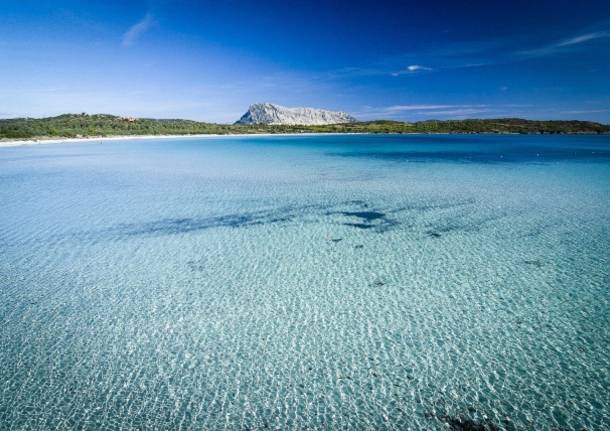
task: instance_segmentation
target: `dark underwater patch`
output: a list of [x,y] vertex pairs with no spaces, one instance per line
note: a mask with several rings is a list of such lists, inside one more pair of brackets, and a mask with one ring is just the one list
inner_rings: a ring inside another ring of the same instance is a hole
[[[321,204],[297,206],[287,206],[266,210],[261,210],[207,217],[185,217],[167,218],[140,223],[124,223],[108,229],[105,233],[114,237],[127,236],[154,235],[167,235],[188,233],[223,227],[240,228],[269,224],[284,223],[305,218],[309,215],[323,214],[328,215],[337,215],[356,218],[358,222],[347,222],[341,224],[363,229],[370,229],[374,228],[381,232],[398,223],[387,218],[384,212],[371,210],[363,210],[369,207],[366,202],[359,200],[353,200],[333,206]],[[351,211],[329,211],[329,208],[346,207],[355,205],[363,209]]]
[[396,220],[391,219],[387,217],[386,213],[378,210],[369,210],[369,204],[358,200],[349,202],[363,208],[360,210],[327,211],[326,215],[331,216],[341,216],[352,220],[340,222],[342,225],[366,230],[374,230],[377,232],[384,232],[399,224]]
[[141,235],[157,235],[186,233],[218,227],[235,227],[250,226],[264,223],[264,218],[248,215],[230,215],[226,216],[205,218],[193,218],[165,219],[139,224],[133,224],[121,225],[118,230],[124,235],[134,236]]
[[367,222],[370,222],[374,220],[386,218],[384,213],[376,211],[342,211],[341,214],[351,217],[356,217],[361,219]]
[[[185,234],[217,228],[245,228],[264,225],[286,223],[297,221],[301,223],[325,223],[320,218],[326,216],[332,217],[331,223],[377,233],[384,233],[404,225],[404,222],[395,219],[391,215],[412,211],[440,211],[464,206],[467,213],[472,213],[468,206],[475,203],[475,199],[447,200],[442,199],[409,204],[394,208],[381,210],[362,200],[351,200],[333,204],[288,205],[274,208],[203,217],[199,216],[165,218],[137,223],[122,223],[94,232],[77,232],[66,235],[75,239],[84,238],[88,241],[120,240],[128,237]],[[498,217],[483,218],[479,217],[469,220],[467,214],[443,219],[426,226],[428,236],[436,237],[455,230],[471,231]],[[327,239],[334,243],[339,243],[340,236]]]
[[[471,419],[465,416],[457,415],[451,415],[444,413],[441,414],[433,412],[428,412],[424,415],[430,419],[438,421],[448,426],[450,430],[459,431],[498,431],[501,429],[495,424],[488,420],[477,420]],[[505,425],[511,425],[510,421],[506,418]],[[475,412],[475,409],[469,408],[470,412]]]
[[345,223],[341,223],[345,226],[348,226],[357,228],[362,229],[371,229],[377,226],[374,226],[376,225],[365,223],[352,223],[349,222]]
[[523,260],[522,263],[528,265],[533,266],[537,268],[542,268],[543,266],[544,265],[542,261],[533,259],[531,260]]
[[499,428],[492,423],[475,421],[467,418],[457,417],[453,417],[444,415],[436,417],[438,420],[450,426],[451,429],[458,431],[499,431]]
[[189,269],[194,272],[201,272],[205,270],[206,268],[201,262],[194,260],[188,260],[186,264]]
[[152,235],[166,235],[187,233],[222,227],[238,228],[286,222],[290,221],[320,207],[312,206],[292,207],[288,206],[270,210],[264,210],[223,215],[212,217],[197,217],[167,218],[149,222],[128,224],[121,224],[113,228],[109,229],[108,233],[127,236]]

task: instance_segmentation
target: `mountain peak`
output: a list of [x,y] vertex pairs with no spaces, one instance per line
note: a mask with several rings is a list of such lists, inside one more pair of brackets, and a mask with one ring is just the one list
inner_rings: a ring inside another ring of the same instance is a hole
[[354,117],[344,112],[331,111],[327,110],[304,107],[297,107],[291,108],[269,103],[258,103],[250,106],[248,110],[236,123],[245,125],[254,124],[289,125],[319,125],[349,123],[357,121]]

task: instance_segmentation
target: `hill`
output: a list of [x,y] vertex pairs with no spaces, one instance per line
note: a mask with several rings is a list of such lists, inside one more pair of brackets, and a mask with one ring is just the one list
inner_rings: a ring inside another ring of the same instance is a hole
[[232,134],[281,133],[465,133],[560,133],[564,134],[585,133],[591,134],[610,133],[610,125],[584,121],[537,121],[514,118],[498,119],[477,119],[438,121],[434,120],[410,123],[383,120],[379,121],[358,122],[318,125],[218,124],[177,119],[162,119],[132,118],[103,114],[65,114],[56,117],[40,118],[17,118],[0,120],[0,139],[31,139],[36,138],[125,136],[148,135]]
[[268,103],[257,104],[251,105],[248,110],[235,124],[240,124],[244,125],[253,124],[286,125],[322,125],[348,123],[352,123],[357,121],[354,117],[344,112],[331,111],[321,109],[297,107],[295,108],[290,108]]

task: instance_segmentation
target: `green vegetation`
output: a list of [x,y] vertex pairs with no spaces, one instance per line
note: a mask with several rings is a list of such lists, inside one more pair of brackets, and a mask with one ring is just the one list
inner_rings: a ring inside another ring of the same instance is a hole
[[498,119],[473,119],[469,120],[427,121],[408,123],[393,121],[374,121],[332,125],[313,126],[263,125],[236,125],[218,124],[176,119],[164,119],[128,118],[102,114],[89,115],[85,114],[66,114],[55,117],[43,118],[20,118],[0,120],[0,139],[22,139],[64,137],[90,137],[136,135],[241,134],[274,133],[305,133],[309,132],[324,133],[594,133],[610,133],[610,125],[584,121],[534,121],[514,118]]
[[162,120],[150,119],[135,119],[103,114],[88,115],[84,114],[65,114],[59,116],[39,119],[29,118],[21,118],[0,120],[0,138],[20,139],[25,138],[54,137],[71,137],[136,135],[198,134],[231,133],[231,126],[214,124],[185,120],[166,119]]

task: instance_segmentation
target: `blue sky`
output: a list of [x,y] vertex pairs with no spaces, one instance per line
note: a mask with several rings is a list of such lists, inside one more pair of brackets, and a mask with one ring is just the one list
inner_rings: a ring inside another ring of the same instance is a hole
[[397,2],[371,1],[197,1],[56,1],[0,0],[0,117],[56,115],[67,112],[107,113],[162,118],[182,118],[233,123],[251,103],[267,101],[290,106],[309,106],[348,111],[360,119],[382,118],[404,120],[515,116],[542,119],[586,119],[610,123],[610,1],[518,0]]

